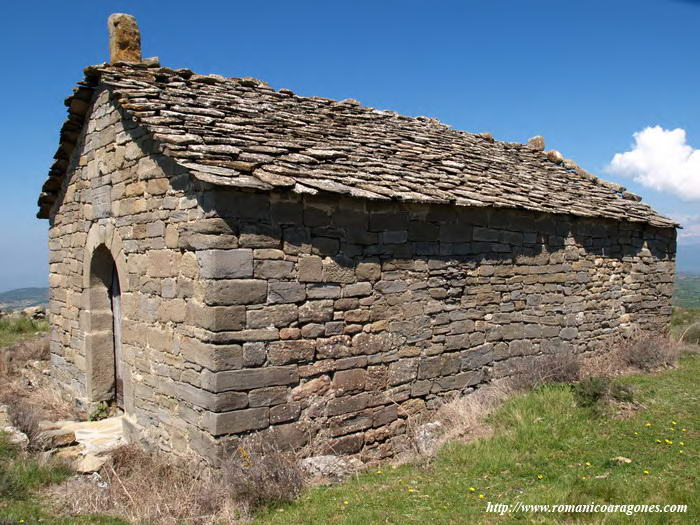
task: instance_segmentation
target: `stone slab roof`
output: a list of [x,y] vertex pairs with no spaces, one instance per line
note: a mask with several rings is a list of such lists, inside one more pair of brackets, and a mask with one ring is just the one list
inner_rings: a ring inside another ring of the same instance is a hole
[[195,178],[218,185],[258,190],[289,189],[302,193],[333,192],[368,199],[519,209],[647,223],[659,227],[677,227],[675,222],[660,215],[621,186],[597,178],[554,152],[546,153],[533,146],[497,141],[488,134],[475,134],[455,130],[431,118],[406,116],[362,106],[355,100],[336,101],[317,97],[301,97],[288,90],[276,91],[259,80],[197,75],[188,70],[136,64],[119,63],[85,68],[85,78],[66,101],[69,116],[61,131],[61,143],[39,201],[40,218],[48,218],[61,186],[73,148],[77,142],[95,89],[108,89],[124,112],[148,131],[164,152],[190,171]]

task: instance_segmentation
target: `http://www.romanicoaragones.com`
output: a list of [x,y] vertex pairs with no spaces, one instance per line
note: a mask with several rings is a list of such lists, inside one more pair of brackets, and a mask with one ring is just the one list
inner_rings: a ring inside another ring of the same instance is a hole
[[593,502],[585,504],[556,504],[552,505],[544,504],[525,504],[521,502],[517,502],[512,504],[487,502],[486,507],[486,512],[499,514],[501,515],[515,513],[622,513],[628,516],[646,513],[687,513],[687,505],[669,504],[665,505],[657,504],[601,504]]

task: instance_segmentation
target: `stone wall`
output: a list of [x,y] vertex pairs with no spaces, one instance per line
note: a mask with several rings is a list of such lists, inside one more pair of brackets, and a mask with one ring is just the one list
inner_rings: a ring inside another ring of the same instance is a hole
[[196,182],[162,155],[140,129],[121,117],[103,93],[98,98],[51,228],[51,286],[52,352],[56,381],[87,403],[91,320],[86,263],[95,247],[106,244],[117,262],[123,291],[125,364],[128,372],[127,413],[144,440],[176,452],[194,451],[211,457],[236,440],[236,435],[262,429],[281,446],[300,447],[317,438],[333,453],[361,453],[368,458],[385,457],[404,442],[407,416],[437,407],[444,398],[469,392],[481,384],[514,373],[524,361],[561,351],[588,352],[601,347],[625,327],[664,330],[669,321],[675,256],[675,231],[637,224],[506,210],[368,202],[344,197],[234,191]]
[[178,226],[202,216],[195,199],[185,193],[191,178],[175,166],[133,122],[124,119],[109,100],[107,91],[96,94],[87,122],[71,159],[67,177],[52,215],[49,235],[51,348],[54,380],[69,397],[89,409],[105,396],[92,383],[111,380],[100,372],[113,365],[104,354],[109,320],[99,311],[90,287],[90,274],[95,272],[93,255],[104,246],[116,263],[120,279],[123,315],[124,386],[125,408],[135,424],[144,426],[146,441],[159,443],[165,449],[186,450],[187,423],[173,409],[177,402],[167,395],[163,381],[175,373],[178,380],[193,372],[176,345],[185,320],[187,301],[194,295],[198,273],[196,255],[179,250]]
[[181,248],[198,253],[201,293],[188,304],[188,321],[193,324],[191,359],[203,367],[196,390],[203,415],[199,425],[225,443],[226,435],[264,429],[282,445],[300,446],[320,434],[329,451],[383,458],[405,439],[406,416],[437,407],[445,397],[464,394],[486,382],[512,374],[526,361],[558,351],[588,352],[600,348],[626,326],[661,331],[668,325],[674,268],[675,231],[622,223],[502,210],[373,203],[337,197],[256,194],[206,188],[197,195],[208,219],[189,224],[180,234]]

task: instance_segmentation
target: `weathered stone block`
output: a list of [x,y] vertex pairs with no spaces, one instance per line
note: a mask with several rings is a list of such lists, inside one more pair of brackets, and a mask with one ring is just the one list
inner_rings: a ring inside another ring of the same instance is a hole
[[182,356],[187,360],[213,371],[237,369],[243,367],[243,351],[241,345],[217,345],[208,343],[204,343],[196,339],[190,338],[183,338],[181,342],[181,348]]
[[380,278],[381,274],[381,267],[379,261],[364,260],[366,261],[359,262],[356,269],[356,275],[358,280],[363,281],[368,281],[372,282],[376,281]]
[[365,389],[367,372],[363,369],[337,371],[333,377],[333,388],[339,391],[339,393],[352,393],[361,391]]
[[180,258],[180,253],[170,250],[152,250],[147,253],[148,261],[149,275],[153,277],[170,277],[177,276],[178,272],[178,265]]
[[333,259],[326,257],[322,263],[322,277],[324,282],[339,283],[352,283],[356,280],[353,261],[348,259],[338,258],[333,258]]
[[343,287],[342,291],[343,297],[361,297],[371,295],[372,291],[372,286],[370,282],[360,282],[353,284],[349,284]]
[[246,327],[246,311],[244,306],[208,306],[192,301],[187,303],[185,320],[190,324],[212,331],[218,331],[241,330]]
[[333,320],[333,300],[320,300],[318,301],[307,301],[306,303],[299,307],[299,322],[312,322],[321,323]]
[[270,386],[285,385],[297,383],[299,379],[296,367],[292,366],[283,367],[278,366],[272,367],[218,372],[211,372],[205,369],[202,373],[202,387],[213,392],[220,392],[230,390],[250,390]]
[[270,424],[277,424],[297,420],[301,412],[301,405],[298,403],[290,403],[280,404],[270,408],[269,419],[270,417]]
[[275,387],[270,387],[253,390],[249,392],[248,397],[250,407],[272,406],[283,403],[287,400],[288,388],[284,386],[277,386]]
[[369,394],[365,392],[354,396],[347,396],[331,399],[326,406],[326,414],[329,416],[334,416],[362,410],[368,406],[369,402]]
[[294,277],[294,263],[288,261],[276,260],[261,260],[255,262],[254,274],[256,279],[290,279]]
[[298,307],[295,305],[285,305],[267,306],[257,310],[247,310],[247,329],[263,328],[273,326],[278,328],[287,326],[297,320],[298,316]]
[[198,259],[201,277],[205,279],[225,279],[248,278],[253,277],[253,251],[249,249],[236,249],[234,250],[208,250],[196,252]]
[[215,436],[238,433],[254,430],[259,430],[269,426],[269,409],[261,407],[219,413],[205,412],[204,423],[206,430]]
[[235,280],[208,280],[202,281],[204,300],[208,305],[236,305],[259,304],[266,302],[268,293],[268,282],[265,280],[237,279]]
[[306,289],[303,284],[296,282],[270,282],[268,292],[268,302],[272,304],[283,303],[296,303],[304,301],[306,298]]
[[297,363],[310,362],[314,357],[316,346],[315,341],[301,340],[291,340],[287,341],[272,342],[268,344],[267,351],[268,363],[272,365],[283,365],[293,363]]
[[298,266],[298,280],[301,282],[323,282],[323,263],[321,258],[317,256],[304,256],[299,259]]
[[409,359],[403,359],[394,362],[389,365],[388,376],[388,385],[393,386],[409,382],[415,379],[417,375],[418,365],[418,360],[413,358]]
[[328,299],[339,298],[341,294],[341,290],[340,286],[329,284],[311,284],[307,286],[306,292],[309,299]]

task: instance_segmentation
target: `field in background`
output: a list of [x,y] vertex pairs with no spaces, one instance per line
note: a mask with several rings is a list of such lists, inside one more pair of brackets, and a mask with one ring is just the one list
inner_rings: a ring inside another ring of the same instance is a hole
[[37,306],[45,306],[48,304],[49,292],[49,288],[21,288],[0,293],[0,311],[12,311],[21,310],[25,308]]
[[679,273],[676,278],[676,284],[673,303],[677,306],[688,308],[700,308],[700,275]]

